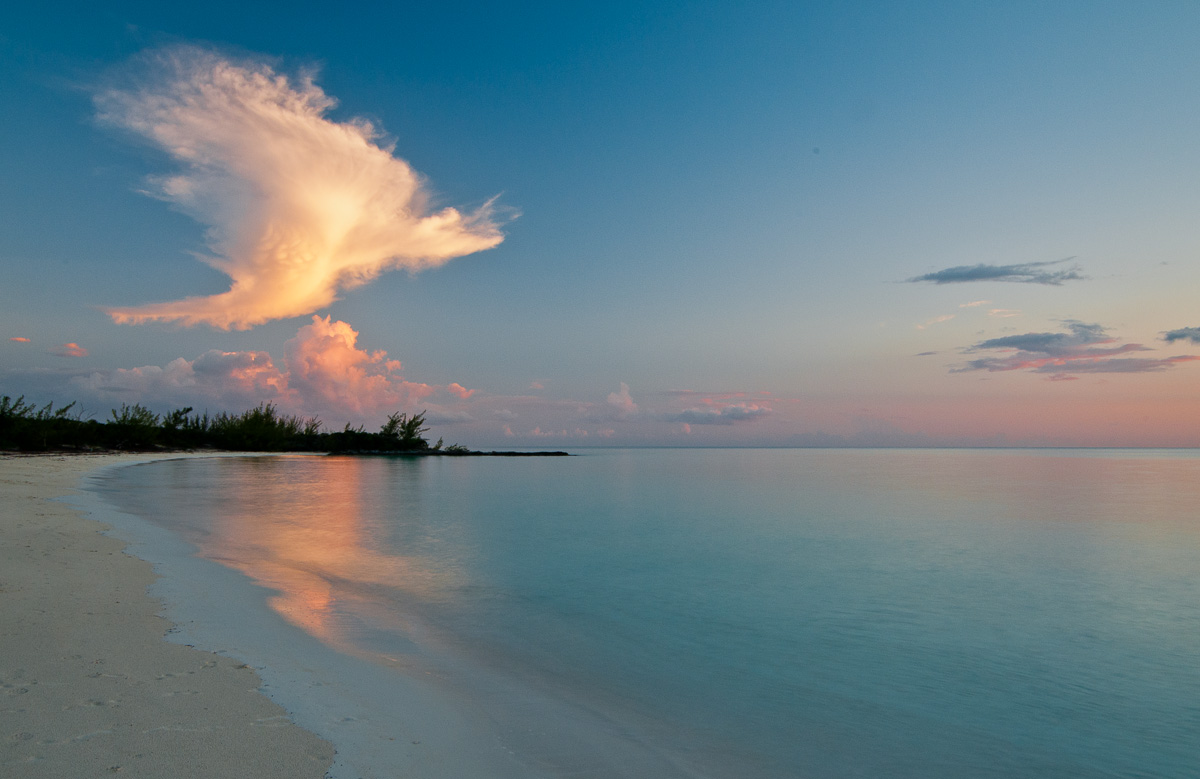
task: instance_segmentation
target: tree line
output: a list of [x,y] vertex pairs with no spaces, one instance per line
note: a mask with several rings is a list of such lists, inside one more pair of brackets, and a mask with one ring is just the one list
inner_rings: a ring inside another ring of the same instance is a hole
[[14,399],[0,395],[0,450],[33,451],[86,451],[101,450],[150,451],[164,449],[217,449],[239,451],[386,452],[466,452],[466,448],[455,445],[444,447],[441,439],[432,445],[426,440],[425,413],[391,413],[378,432],[368,432],[361,426],[325,432],[321,420],[281,414],[274,405],[266,402],[241,413],[199,414],[189,407],[158,415],[139,404],[122,404],[107,420],[85,419],[75,411],[75,402],[55,409],[52,402],[40,407],[26,402],[23,396]]

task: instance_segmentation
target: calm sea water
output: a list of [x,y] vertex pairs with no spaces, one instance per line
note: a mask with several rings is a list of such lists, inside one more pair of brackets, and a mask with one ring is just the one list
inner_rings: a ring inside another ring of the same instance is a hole
[[[1195,452],[930,450],[594,450],[568,459],[397,459],[298,457],[166,461],[114,471],[103,484],[107,500],[178,533],[200,552],[272,589],[271,608],[290,625],[387,675],[416,674],[435,679],[460,706],[479,713],[533,776],[882,777],[1200,777],[1200,456]],[[583,757],[553,730],[565,711],[608,740]]]

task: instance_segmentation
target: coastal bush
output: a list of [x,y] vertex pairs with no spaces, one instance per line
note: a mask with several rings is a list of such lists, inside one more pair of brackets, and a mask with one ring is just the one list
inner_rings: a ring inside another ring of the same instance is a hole
[[[106,449],[135,450],[216,448],[237,451],[380,452],[412,452],[441,451],[443,443],[440,439],[432,448],[426,439],[425,412],[410,414],[399,412],[390,414],[378,432],[366,432],[362,426],[346,425],[342,431],[322,432],[323,422],[315,417],[307,418],[281,414],[275,405],[267,402],[241,413],[196,414],[190,406],[161,415],[140,404],[123,404],[104,422],[83,419],[74,411],[74,403],[55,409],[52,403],[38,408],[21,397],[0,396],[0,450],[37,451],[58,451]],[[467,451],[462,447],[450,446],[446,451]]]
[[264,403],[241,414],[220,413],[211,421],[209,433],[213,443],[221,448],[245,451],[255,450],[260,451],[307,450],[321,424],[319,420],[279,414],[275,406],[269,403]]
[[395,413],[390,415],[380,430],[380,435],[397,442],[400,449],[427,449],[429,445],[422,435],[429,429],[424,426],[425,415],[423,411],[410,417],[403,413]]
[[111,419],[104,427],[108,446],[115,449],[132,450],[145,450],[154,448],[158,441],[160,429],[160,417],[140,404],[132,405],[122,404],[120,410],[115,409],[111,411]]
[[70,413],[75,406],[74,402],[55,410],[51,402],[39,408],[29,403],[21,396],[14,400],[8,395],[0,396],[0,448],[23,450],[42,450],[60,448],[72,440],[88,440],[97,437],[93,426]]

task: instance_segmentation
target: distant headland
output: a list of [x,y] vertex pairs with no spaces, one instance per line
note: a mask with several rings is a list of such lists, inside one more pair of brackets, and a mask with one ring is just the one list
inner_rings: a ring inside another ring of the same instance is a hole
[[324,423],[317,418],[282,415],[273,404],[264,403],[239,414],[220,412],[214,415],[195,413],[190,406],[160,415],[141,405],[122,404],[107,420],[83,419],[73,403],[54,409],[52,402],[42,406],[0,395],[0,451],[41,452],[168,451],[216,450],[258,452],[307,452],[362,456],[451,457],[476,456],[526,457],[531,456],[569,456],[566,452],[475,451],[457,444],[445,445],[442,439],[431,445],[426,438],[425,413],[392,413],[376,433],[346,424],[342,430],[323,432]]

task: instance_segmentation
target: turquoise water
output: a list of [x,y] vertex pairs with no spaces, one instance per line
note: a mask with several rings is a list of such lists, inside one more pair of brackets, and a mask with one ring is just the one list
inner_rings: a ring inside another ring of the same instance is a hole
[[[300,457],[166,461],[114,471],[103,484],[106,499],[179,534],[207,556],[274,590],[271,607],[293,626],[387,674],[416,673],[440,680],[454,700],[483,717],[534,776],[887,777],[1194,777],[1200,774],[1200,459],[1195,452],[936,450],[587,450],[579,457],[535,459],[395,459]],[[618,759],[607,746],[584,758],[541,738],[566,709],[613,743],[638,745]]]

